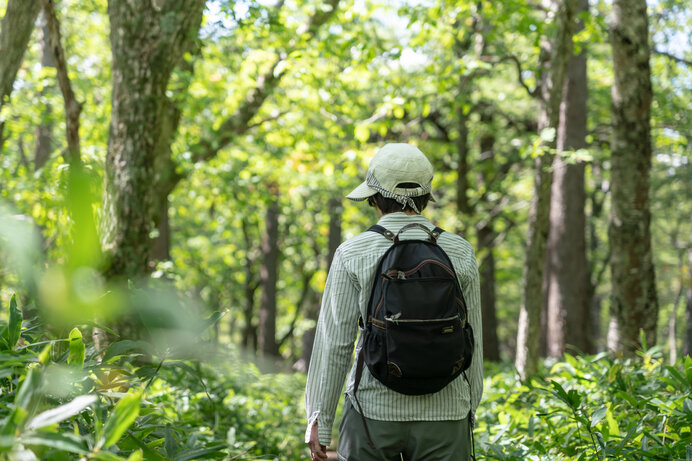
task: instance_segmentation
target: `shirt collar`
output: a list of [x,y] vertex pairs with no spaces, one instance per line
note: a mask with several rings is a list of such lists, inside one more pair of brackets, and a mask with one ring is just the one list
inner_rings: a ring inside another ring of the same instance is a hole
[[409,215],[403,212],[394,212],[382,216],[377,224],[390,230],[390,227],[395,228],[399,228],[411,223],[420,223],[426,225],[427,227],[431,227],[430,221],[425,217],[421,215]]

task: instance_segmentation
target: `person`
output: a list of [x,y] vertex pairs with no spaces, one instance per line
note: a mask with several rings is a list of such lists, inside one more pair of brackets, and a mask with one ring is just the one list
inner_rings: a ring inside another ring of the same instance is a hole
[[[475,346],[467,380],[460,376],[437,393],[411,396],[398,393],[385,386],[372,376],[367,368],[363,370],[357,394],[364,415],[358,413],[353,394],[356,365],[352,365],[346,386],[343,416],[339,429],[338,460],[361,461],[379,460],[445,461],[470,459],[471,446],[469,420],[479,404],[482,394],[482,335],[479,279],[475,255],[471,245],[461,237],[444,231],[438,238],[438,243],[451,259],[467,304],[469,322],[473,326]],[[343,242],[336,251],[327,278],[307,378],[305,401],[308,422],[305,437],[313,460],[327,461],[326,447],[331,443],[332,427],[339,398],[351,364],[360,318],[365,316],[378,261],[392,243],[377,232],[364,232]],[[420,223],[433,230],[435,226],[421,214],[433,197],[431,189],[433,167],[424,154],[412,144],[394,143],[383,146],[370,161],[366,180],[346,197],[354,201],[367,201],[377,212],[380,226],[395,233],[407,224]],[[423,229],[414,229],[401,238],[420,238],[425,236]],[[360,338],[355,350],[357,355],[361,345]]]

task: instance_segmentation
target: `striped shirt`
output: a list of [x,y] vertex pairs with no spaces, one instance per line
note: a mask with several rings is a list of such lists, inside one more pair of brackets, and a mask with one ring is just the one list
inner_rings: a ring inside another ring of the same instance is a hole
[[[365,318],[375,271],[380,258],[391,245],[390,241],[375,232],[364,232],[344,242],[336,251],[326,282],[307,379],[305,401],[308,423],[305,438],[307,444],[313,423],[317,420],[320,444],[329,445],[337,404],[350,367],[346,394],[356,406],[352,396],[355,374],[355,364],[351,366],[355,342],[358,332],[358,317]],[[456,271],[468,309],[468,317],[474,332],[475,347],[471,367],[467,372],[471,385],[471,394],[468,385],[461,375],[437,393],[415,396],[400,394],[384,386],[365,368],[357,391],[364,415],[371,419],[386,421],[432,421],[459,420],[465,418],[471,408],[476,409],[482,396],[482,339],[479,277],[474,251],[468,242],[455,234],[443,232],[437,242],[449,256]],[[421,223],[431,229],[435,228],[426,217],[399,212],[383,215],[378,224],[395,233],[406,224]],[[428,238],[421,229],[414,229],[402,234],[402,238]],[[356,355],[360,349],[362,335],[356,347]]]

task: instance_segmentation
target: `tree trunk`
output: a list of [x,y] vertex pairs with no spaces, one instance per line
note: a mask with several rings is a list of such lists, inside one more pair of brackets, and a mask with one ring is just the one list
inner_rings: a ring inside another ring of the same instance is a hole
[[[468,135],[468,115],[465,111],[462,102],[458,102],[457,115],[457,120],[458,136],[455,142],[457,153],[457,192],[456,203],[458,212],[464,215],[468,215],[472,212],[468,198],[468,191],[469,185],[468,178],[469,162],[468,158],[469,154]],[[460,93],[470,92],[467,86],[460,86]]]
[[[20,67],[37,17],[41,7],[41,0],[9,0],[0,26],[0,110],[9,99],[17,73]],[[0,120],[0,151],[2,151],[4,140],[3,135],[4,121]]]
[[152,243],[151,250],[151,262],[170,260],[170,227],[168,210],[169,204],[169,199],[167,194],[157,194],[156,200],[159,202],[155,204],[154,216],[154,224],[157,230],[157,234]]
[[597,256],[599,247],[601,246],[596,227],[596,223],[602,216],[604,201],[606,195],[604,191],[604,182],[602,174],[602,168],[599,162],[594,161],[591,166],[591,176],[595,184],[594,189],[591,193],[589,199],[591,214],[587,220],[589,256],[588,261],[588,280],[589,280],[587,297],[590,307],[590,329],[593,342],[593,351],[598,352],[603,350],[603,344],[601,318],[603,297],[597,293],[597,289],[601,282],[602,277],[608,267],[609,262],[607,259],[602,262],[602,266],[598,267],[599,258]]
[[[483,345],[484,358],[490,361],[499,362],[500,358],[499,342],[497,332],[496,300],[495,291],[495,266],[494,243],[497,235],[494,229],[494,218],[489,212],[486,219],[479,223],[477,230],[478,246],[478,254],[481,258],[479,268],[482,317]],[[481,112],[481,124],[484,130],[480,138],[481,161],[486,164],[494,162],[494,151],[495,137],[492,131],[493,115],[489,107]],[[492,169],[480,167],[482,181],[488,188],[489,180],[485,172],[494,169],[494,164]]]
[[119,0],[109,0],[108,9],[111,26],[112,69],[113,79],[111,122],[105,168],[105,184],[102,227],[102,245],[109,257],[109,265],[105,271],[107,276],[113,278],[123,277],[136,278],[148,272],[151,249],[150,234],[154,220],[154,167],[158,142],[162,138],[165,125],[166,91],[171,73],[179,61],[182,54],[198,36],[205,0],[171,0],[164,2],[141,2],[135,7],[132,3]]
[[[572,162],[559,153],[554,159],[550,209],[550,227],[547,248],[548,255],[547,354],[552,357],[560,357],[564,354],[566,346],[570,345],[585,353],[593,352],[590,330],[590,311],[587,297],[588,289],[585,226],[585,208],[584,163],[580,161]],[[563,97],[560,109],[560,118],[557,136],[557,152],[577,150],[586,147],[587,95],[586,52],[582,49],[580,55],[572,55],[569,60]],[[588,12],[588,0],[579,0],[579,13]],[[584,26],[581,19],[574,31],[582,30]]]
[[688,274],[686,294],[685,331],[683,341],[683,355],[692,356],[692,236],[691,234],[688,250],[688,269],[687,274]]
[[496,236],[492,226],[492,220],[478,229],[478,253],[481,258],[479,267],[482,316],[483,346],[483,351],[484,359],[496,362],[500,361],[499,343],[497,333],[497,328],[495,286],[495,261],[493,245],[493,241]]
[[261,353],[268,356],[278,356],[279,352],[276,337],[277,300],[277,288],[279,255],[278,240],[279,236],[278,221],[280,212],[278,184],[274,183],[269,186],[269,190],[272,195],[266,211],[266,230],[262,240],[262,246],[263,260],[260,272],[262,291],[260,308],[258,348]]
[[254,322],[255,300],[255,294],[259,284],[257,283],[254,268],[255,261],[251,255],[253,252],[252,239],[247,221],[243,218],[242,223],[242,228],[245,245],[245,276],[243,285],[244,297],[243,317],[244,323],[241,344],[249,349],[253,351],[257,351],[257,327]]
[[[549,216],[552,156],[548,152],[555,142],[551,141],[543,154],[538,156],[535,163],[534,190],[529,212],[526,258],[524,269],[524,286],[518,327],[515,365],[521,377],[524,379],[536,373],[539,355],[541,314],[543,303],[543,289],[544,267],[546,256],[545,250],[549,231]],[[568,60],[572,54],[572,39],[576,6],[576,0],[562,0],[554,4],[555,12],[556,30],[552,40],[543,44],[540,74],[540,110],[538,126],[540,132],[549,128],[557,130],[559,123],[559,111]]]
[[41,8],[41,0],[9,0],[0,27],[0,109],[11,94],[15,79],[22,62],[36,19]]
[[658,306],[651,249],[649,194],[650,185],[649,181],[652,151],[650,129],[650,108],[652,93],[650,76],[647,9],[645,0],[614,0],[611,16],[611,40],[614,74],[612,98],[613,135],[611,149],[611,210],[609,236],[611,251],[611,331],[609,335],[609,349],[632,356],[641,347],[640,330],[644,332],[647,347],[656,344],[656,333]]
[[[37,171],[41,169],[49,159],[52,152],[53,123],[51,117],[52,107],[48,102],[44,109],[44,116],[37,130],[34,157],[34,170]],[[49,35],[47,20],[44,13],[41,18],[41,68],[55,68],[55,61],[53,57],[53,53],[50,46]],[[47,86],[40,92],[44,94],[52,89],[52,86]]]

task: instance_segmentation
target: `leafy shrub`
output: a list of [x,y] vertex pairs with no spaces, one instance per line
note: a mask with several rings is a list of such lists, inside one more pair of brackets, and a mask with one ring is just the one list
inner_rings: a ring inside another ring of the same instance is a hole
[[486,459],[516,460],[607,459],[636,460],[640,459],[689,460],[692,455],[692,435],[690,431],[692,420],[692,360],[688,357],[672,366],[666,366],[659,348],[652,348],[635,359],[613,360],[604,354],[584,357],[567,355],[564,362],[555,363],[548,372],[523,385],[511,372],[489,370],[483,402],[479,410],[476,438]]
[[0,337],[0,459],[36,459],[65,460],[80,457],[96,460],[150,459],[154,460],[231,459],[298,460],[304,452],[301,435],[303,429],[301,404],[304,379],[301,375],[262,375],[255,367],[240,360],[238,354],[226,349],[212,355],[205,343],[185,346],[204,350],[213,360],[213,365],[199,360],[180,360],[170,349],[163,355],[156,353],[153,345],[143,341],[122,341],[111,344],[101,355],[85,342],[81,331],[75,327],[65,339],[51,339],[37,320],[23,321],[13,296],[8,320]]
[[[0,332],[0,459],[47,460],[89,459],[94,460],[139,460],[248,459],[289,461],[303,459],[306,453],[302,437],[305,425],[302,407],[305,376],[298,374],[263,374],[232,349],[211,350],[205,341],[183,342],[185,351],[141,341],[119,341],[98,353],[78,328],[56,339],[36,319],[24,321],[13,297],[7,319]],[[477,416],[476,441],[479,458],[509,460],[619,459],[624,460],[684,460],[692,458],[692,359],[687,358],[667,367],[658,348],[654,348],[633,359],[610,359],[604,354],[593,356],[568,356],[528,383],[521,383],[512,371],[497,365],[487,364],[484,397]],[[219,318],[217,314],[202,324],[208,326]]]

